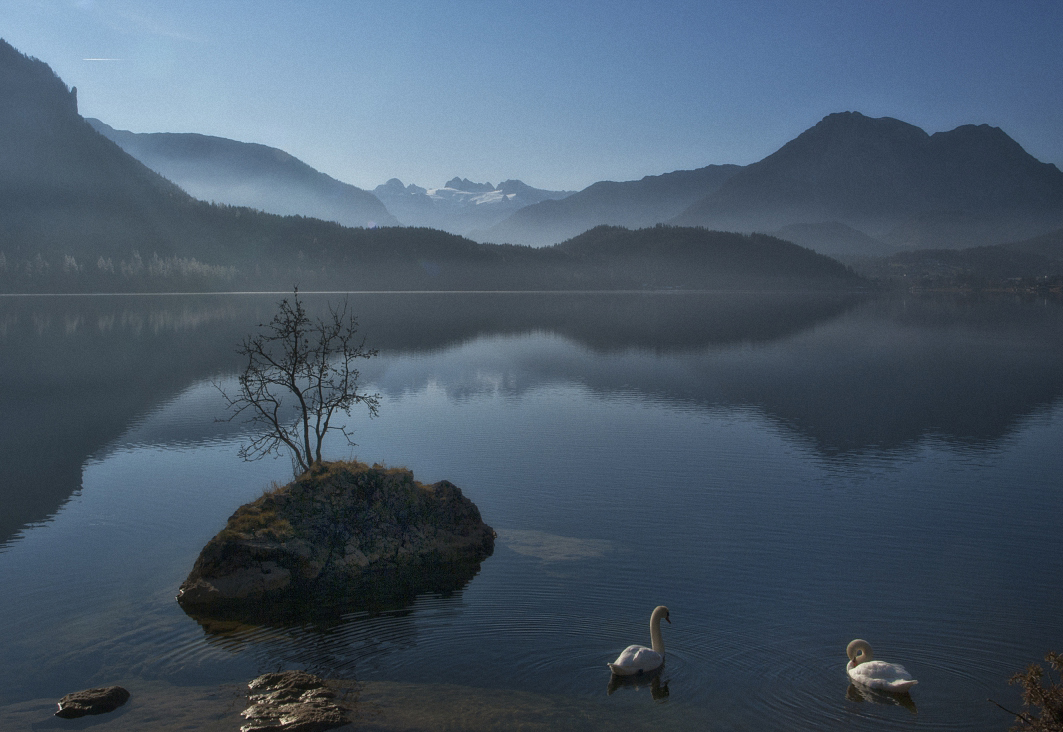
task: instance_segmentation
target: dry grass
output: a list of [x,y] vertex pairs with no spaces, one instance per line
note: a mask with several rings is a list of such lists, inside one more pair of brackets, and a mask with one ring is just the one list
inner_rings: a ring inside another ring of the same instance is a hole
[[1055,652],[1048,652],[1045,658],[1049,665],[1048,672],[1039,664],[1032,664],[1023,672],[1016,674],[1010,679],[1010,683],[1022,686],[1023,711],[1017,713],[1011,712],[1017,718],[1011,729],[1015,731],[1050,732],[1063,732],[1063,684],[1060,679],[1063,674],[1063,655]]
[[276,494],[277,490],[265,491],[263,496],[254,502],[241,507],[231,516],[220,536],[224,538],[261,538],[280,540],[288,537],[293,533],[288,521],[279,515],[276,507],[268,498]]

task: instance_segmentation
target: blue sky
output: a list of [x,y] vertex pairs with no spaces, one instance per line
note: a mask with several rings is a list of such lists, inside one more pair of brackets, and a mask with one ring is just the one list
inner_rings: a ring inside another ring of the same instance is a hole
[[340,180],[368,189],[392,177],[432,188],[456,175],[480,182],[518,178],[535,187],[578,190],[598,180],[624,180],[715,163],[750,163],[762,158],[831,112],[852,110],[905,120],[933,132],[972,122],[1000,126],[1037,158],[1063,166],[1063,2],[1014,0],[891,0],[594,2],[566,1],[238,0],[143,2],[131,0],[0,0],[0,36],[23,52],[46,61],[70,85],[78,87],[81,114],[136,132],[198,132],[279,147]]

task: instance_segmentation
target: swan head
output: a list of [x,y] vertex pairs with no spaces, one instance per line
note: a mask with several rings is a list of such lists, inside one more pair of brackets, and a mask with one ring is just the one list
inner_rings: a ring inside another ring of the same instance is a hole
[[655,608],[651,616],[651,624],[655,621],[659,624],[662,619],[670,623],[669,611],[667,607],[662,605]]
[[853,667],[857,666],[863,663],[873,660],[873,656],[871,647],[868,642],[862,639],[855,639],[847,645],[846,653],[851,662]]

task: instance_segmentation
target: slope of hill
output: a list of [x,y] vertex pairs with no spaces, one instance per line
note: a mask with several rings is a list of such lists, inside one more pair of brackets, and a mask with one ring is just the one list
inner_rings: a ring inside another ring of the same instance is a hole
[[761,234],[748,235],[694,228],[657,225],[653,227],[634,230],[610,226],[599,226],[563,243],[539,251],[557,250],[571,256],[596,273],[597,278],[618,284],[633,281],[642,288],[713,289],[796,289],[829,283],[859,287],[867,283],[847,267],[828,257],[775,237]]
[[543,201],[562,199],[572,194],[572,191],[553,191],[534,188],[518,180],[505,180],[496,187],[490,183],[476,183],[464,178],[454,177],[442,187],[427,189],[413,184],[405,185],[395,177],[373,191],[405,225],[430,227],[463,235],[475,230],[491,226],[523,208]]
[[397,225],[398,221],[373,194],[334,179],[281,150],[263,145],[191,133],[136,133],[115,129],[97,119],[87,119],[93,128],[150,168],[173,182],[198,199],[236,206],[242,206],[282,215],[304,215],[356,227]]
[[471,232],[471,236],[477,240],[543,246],[563,241],[598,225],[612,225],[633,228],[649,227],[672,218],[717,188],[741,169],[735,165],[712,165],[694,170],[685,170],[624,182],[601,181],[561,200],[546,201],[521,209],[505,220],[486,230]]
[[1022,241],[960,249],[928,249],[899,252],[890,256],[854,262],[854,268],[866,276],[880,280],[908,286],[939,287],[969,286],[976,287],[1025,286],[1058,290],[1063,283],[1063,228],[1041,236]]
[[1021,241],[1004,244],[1002,248],[1009,251],[1036,254],[1043,256],[1050,260],[1063,262],[1063,229],[1059,229],[1040,236]]
[[996,243],[1039,234],[1063,224],[1063,173],[1053,165],[1037,161],[997,127],[968,125],[930,135],[917,127],[892,118],[872,119],[853,112],[829,115],[770,156],[743,169],[719,188],[675,218],[672,223],[742,231],[776,231],[791,224],[837,221],[897,247],[954,247]]
[[894,252],[896,248],[837,221],[812,224],[790,224],[775,232],[775,236],[840,260],[845,261],[861,257],[886,256]]

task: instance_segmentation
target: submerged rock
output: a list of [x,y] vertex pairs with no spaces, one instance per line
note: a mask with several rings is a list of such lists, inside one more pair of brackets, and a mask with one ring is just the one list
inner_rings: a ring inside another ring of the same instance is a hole
[[71,693],[64,696],[58,702],[58,710],[54,715],[63,718],[78,718],[84,716],[108,713],[125,704],[130,697],[130,693],[125,689],[119,686],[111,686],[90,689]]
[[493,553],[495,532],[482,521],[478,508],[447,480],[426,486],[414,480],[410,470],[344,462],[326,464],[320,473],[308,474],[239,508],[229,519],[225,528],[204,547],[176,599],[190,613],[211,609],[262,610],[264,599],[271,606],[326,597],[370,603],[375,599],[420,592],[458,590],[475,575],[481,562]]
[[241,732],[320,732],[350,724],[349,710],[335,700],[336,694],[327,687],[324,680],[314,675],[299,671],[263,674],[249,683],[249,706],[241,713],[249,722],[241,727]]

